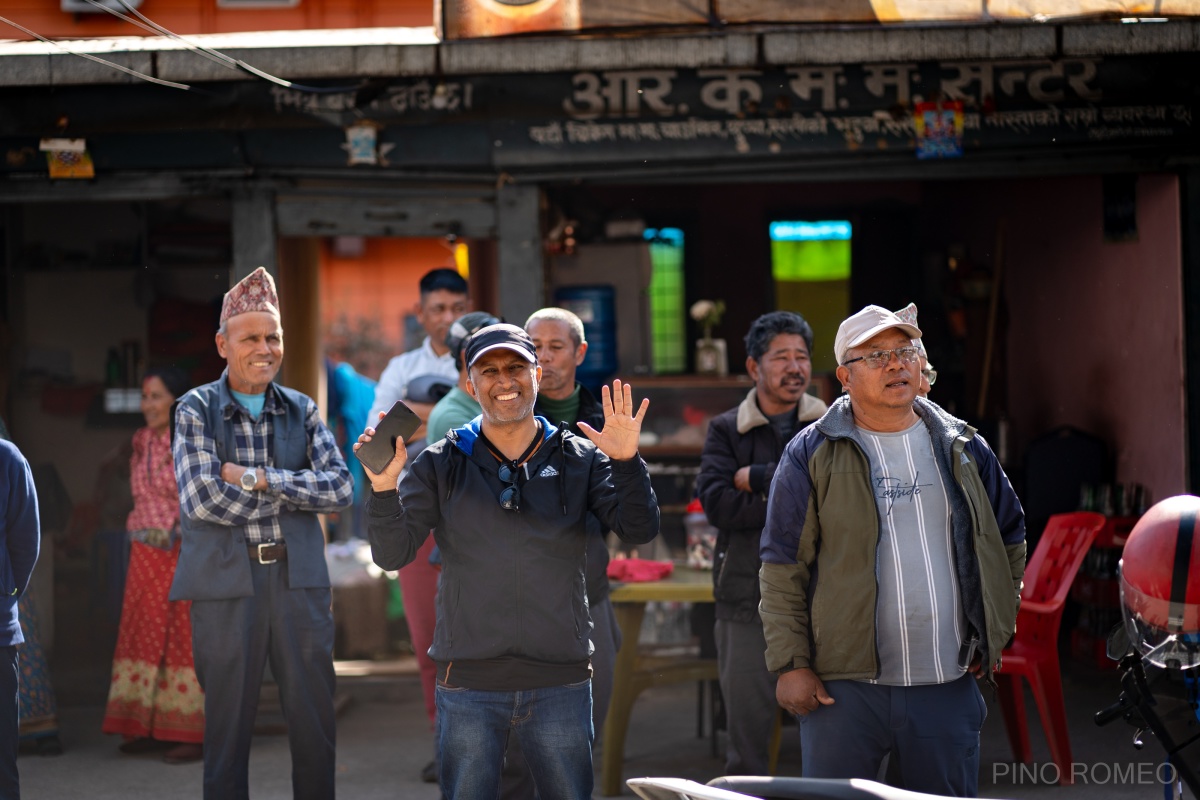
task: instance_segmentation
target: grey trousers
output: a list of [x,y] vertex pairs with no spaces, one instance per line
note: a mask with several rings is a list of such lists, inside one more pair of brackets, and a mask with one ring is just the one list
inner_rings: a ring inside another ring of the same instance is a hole
[[727,743],[725,773],[729,775],[768,775],[770,737],[779,711],[775,693],[777,676],[767,670],[765,659],[766,644],[761,622],[743,623],[719,619],[715,622],[715,639],[718,658],[719,681],[726,711]]
[[264,670],[267,662],[279,688],[292,759],[293,796],[298,800],[332,800],[335,796],[335,735],[333,646],[334,636],[330,589],[288,589],[286,562],[251,566],[255,596],[237,599],[192,601],[193,648],[197,678],[205,692],[204,791],[205,800],[247,800],[249,755]]
[[593,624],[592,639],[594,650],[592,657],[593,674],[592,678],[594,741],[602,740],[604,722],[611,700],[613,689],[616,656],[622,642],[622,634],[616,620],[610,600],[606,597],[590,608]]

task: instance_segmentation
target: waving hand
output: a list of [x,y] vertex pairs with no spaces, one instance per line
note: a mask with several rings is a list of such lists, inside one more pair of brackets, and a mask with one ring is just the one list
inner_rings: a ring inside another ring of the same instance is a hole
[[649,398],[644,398],[635,413],[630,385],[614,379],[611,392],[607,385],[602,387],[602,402],[605,420],[602,431],[597,431],[582,420],[578,425],[580,429],[611,460],[626,460],[636,456],[642,423],[649,405]]

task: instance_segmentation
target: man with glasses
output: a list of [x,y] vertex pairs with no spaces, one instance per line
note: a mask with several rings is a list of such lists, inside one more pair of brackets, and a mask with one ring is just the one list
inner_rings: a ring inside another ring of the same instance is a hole
[[[602,430],[605,410],[591,392],[576,380],[576,370],[583,362],[588,348],[583,322],[577,315],[567,309],[551,307],[538,310],[529,317],[524,326],[534,343],[542,372],[535,412],[546,419],[565,422],[573,433],[581,434],[580,421]],[[620,632],[609,598],[607,533],[594,517],[590,519],[586,570],[588,603],[593,623],[593,724],[596,737],[600,738],[611,697],[616,654],[620,647]]]
[[[914,345],[919,349],[920,380],[918,391],[919,396],[924,397],[928,396],[937,378],[937,372],[929,361],[927,352],[924,346],[923,337],[914,340]],[[895,312],[902,321],[918,328],[918,309],[915,303],[911,303]]]
[[[498,796],[506,740],[517,736],[540,797],[586,800],[593,789],[590,640],[591,623],[586,602],[585,559],[588,513],[629,544],[645,544],[658,534],[660,515],[645,463],[638,457],[638,438],[649,400],[635,408],[630,387],[617,381],[602,390],[603,429],[580,423],[583,439],[533,414],[541,375],[533,342],[521,327],[501,323],[478,330],[465,344],[468,392],[481,404],[481,417],[452,431],[421,453],[396,488],[407,454],[398,441],[394,459],[380,475],[367,472],[374,490],[368,504],[368,531],[375,563],[387,570],[409,563],[432,530],[443,560],[437,624],[430,654],[438,666],[437,702],[441,789],[450,800]],[[370,440],[375,430],[367,428],[356,447]]]
[[898,754],[905,788],[930,794],[972,796],[977,793],[980,731],[986,708],[972,675],[991,681],[1002,650],[1013,634],[1025,560],[1024,519],[1021,506],[994,454],[970,426],[918,396],[920,330],[882,307],[869,306],[842,322],[835,340],[836,373],[846,392],[816,423],[799,433],[786,448],[773,480],[761,545],[761,613],[767,645],[767,667],[778,673],[777,698],[784,710],[799,715],[805,777],[875,779],[888,752]]

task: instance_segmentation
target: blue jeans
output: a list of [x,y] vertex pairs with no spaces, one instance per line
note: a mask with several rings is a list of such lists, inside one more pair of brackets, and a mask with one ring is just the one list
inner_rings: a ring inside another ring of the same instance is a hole
[[522,691],[486,691],[437,685],[436,696],[440,761],[439,780],[443,794],[450,800],[482,800],[499,797],[505,749],[509,736],[516,734],[540,797],[558,800],[589,800],[593,788],[591,682],[587,680],[576,684]]

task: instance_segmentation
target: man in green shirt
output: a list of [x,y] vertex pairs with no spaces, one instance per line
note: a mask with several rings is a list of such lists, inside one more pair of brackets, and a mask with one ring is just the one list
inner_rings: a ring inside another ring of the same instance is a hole
[[462,362],[463,347],[466,340],[477,330],[501,322],[498,318],[486,312],[472,312],[464,315],[452,323],[445,339],[445,345],[448,349],[458,370],[458,383],[432,408],[427,423],[428,439],[430,443],[438,441],[449,431],[467,423],[481,413],[481,406],[466,390],[467,373]]
[[[538,310],[531,315],[524,326],[534,343],[542,373],[534,413],[554,423],[565,422],[574,433],[582,435],[578,427],[580,420],[599,430],[604,424],[603,408],[590,391],[576,381],[576,370],[583,363],[588,347],[581,319],[569,310],[551,307]],[[615,619],[609,599],[609,584],[606,572],[609,559],[605,531],[601,530],[597,519],[592,518],[588,537],[586,575],[588,603],[593,624],[593,718],[596,741],[600,741],[612,691],[615,658],[621,642],[621,633]]]

